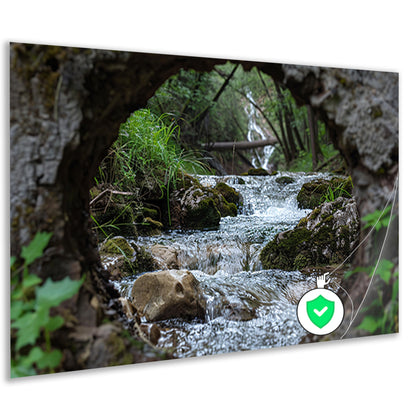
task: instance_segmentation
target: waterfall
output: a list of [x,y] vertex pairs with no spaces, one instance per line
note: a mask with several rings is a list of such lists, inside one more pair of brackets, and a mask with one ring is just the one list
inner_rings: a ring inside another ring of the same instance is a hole
[[[254,104],[255,102],[252,96],[252,92],[248,89],[246,96],[250,104],[244,108],[248,116],[248,125],[247,140],[251,142],[258,140],[267,140],[268,138],[265,133],[262,127],[256,122],[259,117],[259,113]],[[274,146],[266,146],[260,149],[254,149],[254,154],[252,160],[252,165],[258,168],[268,169],[269,161],[274,149]]]

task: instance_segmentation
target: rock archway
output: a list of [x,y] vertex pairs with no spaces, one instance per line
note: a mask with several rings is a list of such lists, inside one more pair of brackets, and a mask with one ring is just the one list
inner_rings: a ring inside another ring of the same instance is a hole
[[[117,134],[119,126],[131,112],[143,106],[163,82],[182,67],[206,71],[225,61],[212,59],[22,44],[12,44],[10,50],[10,128],[11,146],[10,199],[11,251],[13,255],[19,254],[22,246],[28,243],[38,230],[54,232],[45,256],[34,266],[39,275],[59,280],[68,275],[77,280],[84,274],[88,277],[74,305],[70,305],[75,316],[92,327],[100,326],[104,308],[91,301],[98,297],[99,305],[105,305],[109,297],[94,238],[89,225],[89,189],[99,164]],[[364,215],[384,205],[386,193],[392,189],[398,169],[398,74],[250,62],[241,62],[246,69],[255,66],[289,88],[298,102],[311,104],[331,129],[334,143],[347,162],[355,185],[354,193],[357,198],[360,212]],[[83,364],[76,357],[68,368],[82,368]],[[367,261],[363,250],[362,261]]]

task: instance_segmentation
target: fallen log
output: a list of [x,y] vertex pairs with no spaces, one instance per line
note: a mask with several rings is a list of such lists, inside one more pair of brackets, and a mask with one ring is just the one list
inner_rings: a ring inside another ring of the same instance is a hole
[[203,147],[210,150],[221,151],[234,150],[232,149],[238,150],[242,150],[263,147],[270,145],[275,145],[278,143],[277,139],[270,139],[266,140],[249,141],[227,142],[221,142],[209,143],[203,144]]

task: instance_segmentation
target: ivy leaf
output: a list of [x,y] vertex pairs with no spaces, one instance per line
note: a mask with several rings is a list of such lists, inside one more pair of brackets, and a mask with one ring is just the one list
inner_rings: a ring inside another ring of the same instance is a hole
[[62,356],[62,352],[56,349],[49,352],[44,352],[42,356],[36,363],[36,364],[39,369],[52,368],[53,368],[57,367],[60,363]]
[[49,308],[57,306],[65,300],[70,298],[77,293],[79,289],[83,282],[83,279],[77,281],[70,279],[68,276],[62,280],[54,282],[49,277],[42,286],[36,289],[37,306],[40,308]]
[[41,280],[37,275],[33,274],[29,274],[25,276],[24,275],[23,283],[22,285],[24,289],[26,289],[39,284],[42,282],[42,278]]
[[51,237],[53,233],[38,232],[28,246],[22,247],[21,256],[25,261],[25,266],[29,265],[38,258],[42,256],[44,250],[48,244]]
[[27,313],[23,315],[14,322],[12,322],[11,327],[18,329],[17,334],[16,347],[16,351],[23,347],[27,345],[33,345],[38,337],[40,333],[40,329],[48,323],[48,318],[49,310],[41,310],[39,311]]
[[20,316],[23,311],[24,306],[24,302],[20,300],[18,300],[13,302],[12,302],[10,306],[10,319],[12,320],[16,320]]
[[362,321],[358,327],[358,329],[362,329],[368,331],[368,332],[373,333],[379,328],[380,324],[378,320],[374,317],[372,316],[366,316]]
[[59,328],[63,325],[65,321],[63,317],[59,315],[56,316],[52,317],[51,317],[45,326],[45,329],[49,331],[50,332],[54,331]]
[[390,280],[392,274],[391,273],[392,268],[394,267],[394,263],[386,259],[382,259],[379,264],[377,268],[376,272],[385,283],[388,284]]
[[10,259],[10,268],[14,268],[13,267],[16,261],[16,257],[14,256],[13,255]]
[[24,357],[20,360],[20,363],[25,366],[30,366],[37,362],[37,361],[41,359],[44,354],[44,351],[39,347],[37,346],[32,348],[28,355]]

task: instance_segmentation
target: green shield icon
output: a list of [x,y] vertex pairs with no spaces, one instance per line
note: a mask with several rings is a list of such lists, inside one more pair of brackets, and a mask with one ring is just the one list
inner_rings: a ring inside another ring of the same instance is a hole
[[310,301],[306,301],[307,313],[309,318],[312,322],[314,324],[321,329],[330,322],[334,314],[335,306],[335,302],[331,301],[327,299],[320,294],[318,297]]

